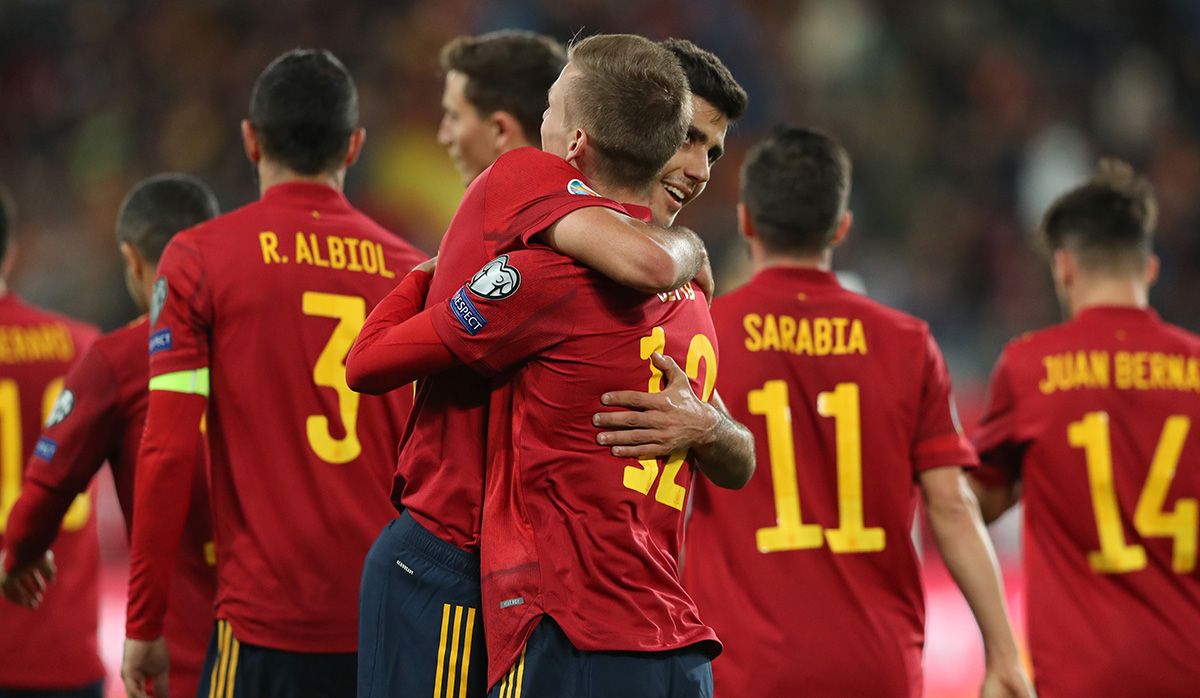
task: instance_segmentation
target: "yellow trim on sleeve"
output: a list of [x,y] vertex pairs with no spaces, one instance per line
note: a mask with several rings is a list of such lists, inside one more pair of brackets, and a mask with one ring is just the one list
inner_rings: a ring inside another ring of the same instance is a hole
[[210,370],[206,367],[198,369],[174,372],[151,377],[149,383],[149,390],[156,390],[209,396],[210,386]]

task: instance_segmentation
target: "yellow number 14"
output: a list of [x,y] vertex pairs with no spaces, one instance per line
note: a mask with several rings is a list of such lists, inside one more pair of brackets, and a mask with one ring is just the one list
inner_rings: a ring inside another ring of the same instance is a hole
[[[1115,489],[1108,413],[1101,411],[1086,413],[1082,419],[1068,425],[1068,442],[1072,447],[1084,449],[1100,549],[1088,553],[1089,564],[1097,573],[1116,574],[1142,570],[1147,564],[1145,548],[1141,545],[1127,543]],[[1196,567],[1198,522],[1200,515],[1197,499],[1179,498],[1172,512],[1164,512],[1163,507],[1177,468],[1190,425],[1189,417],[1174,414],[1165,421],[1133,518],[1133,527],[1143,537],[1168,537],[1174,540],[1172,567],[1177,573],[1191,573]]]
[[826,541],[833,553],[879,552],[885,548],[885,531],[879,527],[866,527],[863,519],[861,433],[858,384],[841,382],[831,391],[819,393],[817,403],[818,415],[834,418],[839,511],[839,526],[825,531],[819,524],[803,524],[798,488],[791,413],[786,381],[772,380],[749,393],[749,412],[766,418],[769,456],[776,509],[776,526],[758,529],[756,536],[758,549],[765,553],[820,548]]

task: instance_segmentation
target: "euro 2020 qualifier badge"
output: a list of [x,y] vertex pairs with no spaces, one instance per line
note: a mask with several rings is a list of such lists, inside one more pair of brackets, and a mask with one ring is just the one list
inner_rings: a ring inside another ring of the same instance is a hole
[[154,282],[150,306],[150,325],[153,326],[156,324],[161,311],[165,305],[169,291],[167,279],[164,277],[160,277]]
[[513,295],[520,286],[521,278],[519,271],[513,266],[509,265],[509,255],[502,255],[484,266],[473,278],[468,287],[470,291],[480,297],[495,300],[503,299]]

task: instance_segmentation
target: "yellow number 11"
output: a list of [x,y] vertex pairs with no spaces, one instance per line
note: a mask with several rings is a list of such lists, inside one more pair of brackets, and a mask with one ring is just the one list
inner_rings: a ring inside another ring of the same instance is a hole
[[806,524],[802,522],[798,488],[791,413],[786,381],[770,380],[760,389],[751,391],[748,396],[750,413],[766,417],[769,455],[776,508],[776,526],[758,529],[756,536],[758,549],[763,553],[819,548],[826,542],[834,553],[878,552],[885,548],[885,531],[879,527],[866,527],[863,520],[861,433],[858,384],[841,382],[831,391],[819,393],[817,403],[818,415],[834,418],[839,511],[839,526],[825,531],[819,524]]

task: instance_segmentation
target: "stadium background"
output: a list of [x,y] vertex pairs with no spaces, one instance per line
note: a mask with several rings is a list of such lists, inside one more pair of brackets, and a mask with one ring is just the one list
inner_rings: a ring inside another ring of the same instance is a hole
[[[1047,271],[1031,244],[1036,218],[1054,196],[1089,172],[1099,154],[1119,154],[1149,174],[1162,206],[1157,244],[1164,268],[1151,300],[1166,319],[1200,331],[1200,4],[1187,0],[762,0],[693,0],[689,3],[564,0],[414,0],[406,2],[63,0],[0,0],[0,178],[18,201],[18,259],[10,285],[30,300],[113,329],[135,315],[124,289],[112,228],[120,197],[141,177],[166,169],[194,173],[215,187],[225,211],[258,195],[236,131],[254,78],[273,56],[294,46],[324,46],[338,54],[356,78],[368,138],[362,161],[347,176],[350,199],[428,252],[434,250],[463,189],[435,135],[441,108],[437,49],[452,36],[513,26],[541,31],[565,40],[579,32],[638,32],[653,38],[684,36],[719,54],[752,97],[748,114],[732,131],[707,193],[679,217],[708,241],[721,288],[728,291],[748,274],[734,219],[738,167],[747,148],[772,124],[784,120],[821,127],[842,139],[854,158],[854,230],[834,266],[860,274],[871,296],[928,319],[949,360],[965,425],[974,423],[989,367],[1008,338],[1059,319]],[[927,695],[971,695],[982,667],[977,632],[934,552],[928,556]],[[105,560],[105,648],[112,663],[120,657],[125,552],[120,518],[106,489],[100,511]],[[1017,516],[993,528],[1016,613],[1021,610]]]

